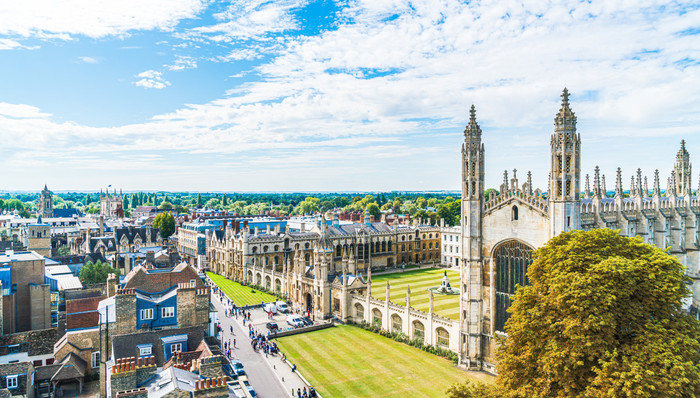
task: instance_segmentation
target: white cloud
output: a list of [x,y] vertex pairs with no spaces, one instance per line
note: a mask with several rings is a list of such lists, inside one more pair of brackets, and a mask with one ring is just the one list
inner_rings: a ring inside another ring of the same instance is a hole
[[154,70],[147,70],[136,75],[136,77],[141,79],[134,82],[134,85],[145,88],[162,89],[170,85],[170,83],[162,77],[162,73]]
[[4,116],[18,119],[35,118],[46,118],[51,116],[50,114],[41,112],[40,109],[34,106],[23,104],[11,104],[3,102],[0,102],[0,116]]
[[136,0],[66,0],[62,1],[44,0],[27,0],[23,1],[0,1],[0,34],[28,37],[34,36],[67,39],[74,35],[82,35],[94,38],[116,35],[124,35],[136,30],[171,30],[180,20],[193,17],[199,13],[205,4],[205,0],[150,0],[146,1]]
[[[214,156],[234,153],[248,156],[262,169],[249,170],[241,162],[226,170],[248,189],[272,189],[301,184],[298,189],[343,189],[336,176],[344,176],[345,189],[379,188],[384,184],[375,172],[387,167],[391,172],[391,188],[458,188],[459,146],[470,103],[476,104],[487,148],[487,185],[497,186],[504,168],[532,169],[539,188],[547,178],[549,140],[562,86],[568,85],[584,142],[584,170],[603,160],[637,168],[640,159],[656,159],[657,153],[675,153],[676,137],[690,136],[700,121],[700,95],[696,84],[700,55],[696,36],[677,34],[700,23],[700,11],[648,0],[640,2],[522,2],[511,0],[462,3],[450,0],[380,1],[353,1],[340,14],[338,28],[310,37],[285,37],[275,42],[277,55],[248,74],[260,77],[229,89],[226,97],[206,103],[188,105],[145,123],[102,129],[41,119],[28,121],[0,118],[0,138],[21,136],[18,146],[34,149],[48,144],[67,152],[181,151],[194,158],[193,170],[206,171],[212,188],[225,179],[209,161]],[[259,38],[299,26],[291,12],[302,3],[254,1],[234,4],[219,16],[220,23],[195,30],[195,34],[222,42]],[[228,49],[220,61],[255,60],[261,52],[257,43]],[[136,86],[161,89],[170,85],[159,71],[149,70],[138,74]],[[176,71],[190,65],[184,57],[167,68]],[[670,170],[672,158],[654,166]],[[253,154],[264,151],[287,153],[283,156]],[[314,180],[300,182],[299,177],[313,174]],[[372,186],[357,185],[365,175]],[[323,184],[325,178],[336,186],[302,184]]]
[[26,46],[15,40],[11,39],[4,38],[0,38],[0,50],[26,49],[34,50],[40,48],[37,46]]
[[192,69],[197,68],[197,63],[193,57],[187,56],[177,56],[175,62],[170,65],[165,65],[163,66],[172,71],[179,71],[187,69]]
[[97,58],[86,56],[80,56],[78,58],[80,62],[90,64],[94,64],[99,63],[99,60]]

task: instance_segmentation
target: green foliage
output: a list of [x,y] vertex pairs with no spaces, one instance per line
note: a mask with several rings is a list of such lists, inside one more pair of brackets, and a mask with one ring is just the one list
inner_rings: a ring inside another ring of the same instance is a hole
[[159,207],[159,209],[171,210],[175,208],[174,207],[171,202],[164,201]]
[[117,269],[112,267],[107,263],[98,260],[96,263],[89,262],[80,269],[79,278],[83,284],[88,284],[105,283],[109,274],[114,273],[118,278],[121,272]]
[[499,382],[511,397],[688,397],[700,395],[700,323],[683,312],[680,301],[690,295],[683,267],[677,259],[637,238],[621,237],[618,230],[600,229],[591,231],[574,231],[557,236],[535,252],[535,260],[527,272],[531,285],[519,288],[514,296],[506,329],[508,338],[501,342],[497,355],[499,362]]
[[169,238],[175,231],[175,220],[173,215],[169,212],[164,212],[157,215],[154,220],[153,225],[154,228],[159,228],[161,233],[161,238],[165,239]]
[[484,201],[487,201],[489,197],[491,191],[495,192],[496,196],[497,196],[500,194],[499,191],[493,188],[488,188],[484,193]]
[[366,209],[369,213],[372,217],[373,216],[375,221],[379,221],[381,218],[381,212],[379,206],[375,203],[371,203],[367,205]]
[[65,256],[70,255],[70,250],[68,246],[64,244],[65,245],[61,245],[57,248],[56,255],[57,256]]
[[320,199],[313,197],[307,197],[295,207],[294,212],[295,214],[304,215],[309,215],[319,211],[320,209],[319,205],[320,203]]
[[446,392],[447,398],[501,398],[503,395],[498,386],[490,385],[484,383],[468,380],[464,383],[451,386]]

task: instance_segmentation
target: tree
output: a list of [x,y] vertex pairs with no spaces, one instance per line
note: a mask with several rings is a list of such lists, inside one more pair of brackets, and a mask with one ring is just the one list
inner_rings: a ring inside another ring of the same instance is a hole
[[344,196],[339,196],[335,198],[334,197],[333,201],[335,204],[334,208],[335,207],[342,208],[350,204],[350,199]]
[[95,263],[91,262],[86,263],[80,270],[79,274],[79,278],[83,284],[88,284],[105,283],[109,274],[114,273],[118,278],[121,272],[117,269],[112,267],[107,263],[99,260]]
[[165,239],[169,238],[175,231],[175,220],[173,215],[169,212],[164,212],[157,215],[153,223],[153,228],[159,228],[161,233],[161,238]]
[[506,325],[507,338],[500,345],[497,355],[499,362],[499,383],[513,397],[686,397],[700,396],[700,322],[683,313],[681,301],[690,296],[682,263],[662,250],[646,244],[639,238],[621,237],[618,230],[598,229],[590,231],[574,231],[557,236],[535,252],[535,259],[528,271],[530,285],[518,288],[512,302],[510,318]]
[[321,201],[319,204],[320,210],[323,212],[325,212],[334,208],[335,206],[334,202],[330,201]]
[[485,191],[484,192],[484,200],[487,201],[489,197],[491,191],[495,192],[496,197],[497,196],[499,195],[499,191],[493,188],[489,188]]
[[63,244],[58,247],[56,252],[56,256],[65,256],[70,255],[70,250],[67,245]]
[[170,202],[164,201],[159,207],[159,209],[171,210],[175,207]]
[[366,209],[369,213],[370,215],[374,217],[374,220],[378,222],[381,218],[381,212],[379,207],[377,203],[371,203],[367,205]]
[[202,198],[201,193],[198,193],[197,195],[196,204],[196,208],[201,208],[202,206]]

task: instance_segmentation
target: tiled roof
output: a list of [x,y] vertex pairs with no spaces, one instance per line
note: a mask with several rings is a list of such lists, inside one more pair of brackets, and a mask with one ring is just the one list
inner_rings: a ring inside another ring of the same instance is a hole
[[198,275],[196,270],[187,264],[183,265],[181,264],[170,271],[153,270],[148,272],[142,267],[137,267],[128,274],[125,278],[125,288],[131,288],[138,289],[145,292],[154,293],[161,292],[179,283],[190,283],[191,280],[196,280],[196,288],[203,288],[204,284]]
[[87,365],[86,361],[71,351],[62,362],[61,360],[61,365],[51,379],[53,381],[67,380],[84,377],[85,375]]
[[66,314],[66,330],[82,329],[87,328],[97,327],[99,323],[99,312],[94,311],[82,313],[70,314]]
[[0,376],[14,375],[19,374],[24,374],[28,373],[28,371],[30,364],[29,362],[20,362],[16,363],[0,364]]
[[93,311],[97,310],[97,307],[100,301],[107,297],[103,296],[105,295],[93,296],[95,297],[82,298],[67,300],[66,303],[66,313],[68,314],[80,312]]

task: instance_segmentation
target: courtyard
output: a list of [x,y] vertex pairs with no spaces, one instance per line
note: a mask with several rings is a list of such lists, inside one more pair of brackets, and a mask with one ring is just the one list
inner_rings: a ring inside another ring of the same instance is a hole
[[468,378],[473,378],[488,382],[493,378],[484,373],[463,371],[453,366],[452,362],[407,345],[353,326],[338,326],[327,329],[280,338],[276,340],[281,350],[298,369],[303,376],[325,397],[443,397],[446,391],[452,384],[464,382]]
[[263,302],[267,303],[277,301],[276,297],[252,288],[248,286],[244,286],[237,282],[232,281],[218,274],[207,272],[207,276],[225,293],[227,297],[233,301],[238,306],[258,305]]
[[[446,269],[421,269],[416,270],[372,276],[372,296],[381,299],[385,299],[386,281],[390,282],[390,300],[395,304],[405,305],[407,287],[410,286],[411,292],[411,307],[427,312],[429,308],[429,293],[428,288],[439,287]],[[434,294],[434,313],[455,320],[459,320],[459,295],[452,295]],[[459,289],[459,283],[460,275],[458,271],[447,269],[447,275],[453,288]]]

